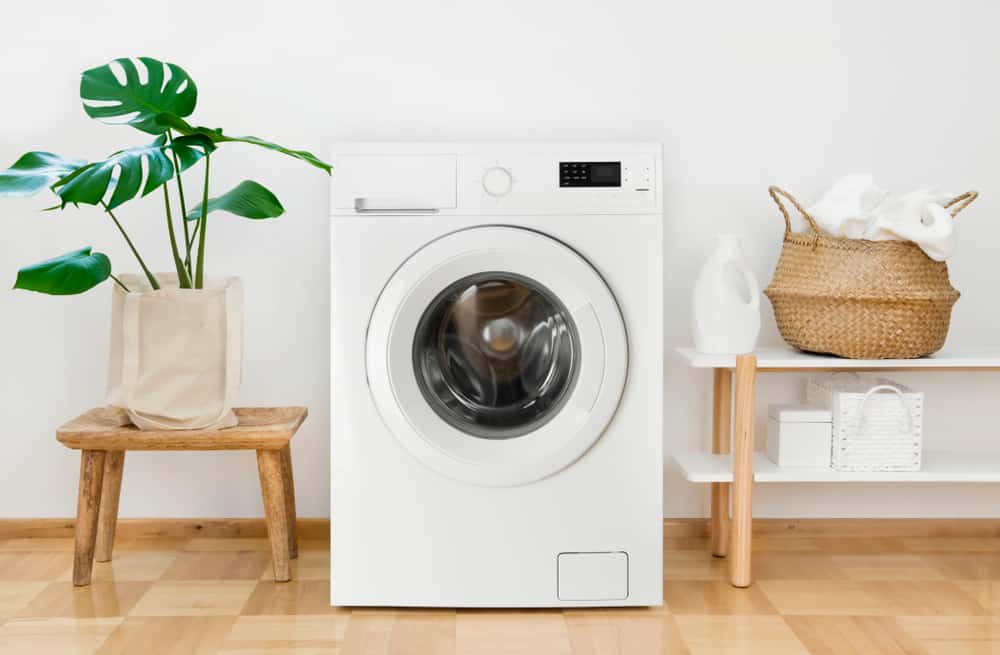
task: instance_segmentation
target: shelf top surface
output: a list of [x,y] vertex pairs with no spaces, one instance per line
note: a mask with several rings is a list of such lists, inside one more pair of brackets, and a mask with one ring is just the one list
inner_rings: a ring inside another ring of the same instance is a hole
[[[922,470],[909,472],[843,472],[827,468],[779,467],[762,452],[755,452],[753,458],[754,482],[927,482],[1000,482],[1000,455],[985,453],[923,452]],[[698,483],[733,482],[731,455],[717,455],[705,452],[674,453],[673,458],[688,481]]]
[[[974,350],[944,350],[923,358],[911,359],[857,360],[802,352],[788,347],[762,347],[755,352],[758,369],[924,369],[976,368],[989,369],[1000,369],[1000,348],[982,348]],[[675,353],[688,365],[695,368],[734,368],[737,355],[715,355],[699,353],[692,348],[676,348]]]

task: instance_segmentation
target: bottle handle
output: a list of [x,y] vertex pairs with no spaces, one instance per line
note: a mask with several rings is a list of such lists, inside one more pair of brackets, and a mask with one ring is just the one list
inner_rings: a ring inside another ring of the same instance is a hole
[[741,259],[734,262],[738,270],[742,275],[747,284],[750,298],[747,304],[753,311],[758,311],[760,306],[760,297],[761,293],[759,284],[753,272],[744,260]]

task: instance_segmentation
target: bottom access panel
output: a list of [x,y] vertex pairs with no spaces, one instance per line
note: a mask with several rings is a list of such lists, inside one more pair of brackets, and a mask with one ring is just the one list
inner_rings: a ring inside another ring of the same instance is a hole
[[628,553],[620,552],[572,552],[560,553],[557,558],[557,573],[558,599],[568,601],[606,601],[628,599]]

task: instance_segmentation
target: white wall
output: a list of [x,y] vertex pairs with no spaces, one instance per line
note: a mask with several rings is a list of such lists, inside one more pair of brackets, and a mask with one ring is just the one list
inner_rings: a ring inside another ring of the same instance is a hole
[[[964,294],[956,308],[950,344],[970,345],[996,343],[1000,190],[1000,96],[996,84],[1000,6],[987,0],[944,3],[863,0],[727,2],[592,1],[556,2],[363,1],[258,3],[175,0],[159,15],[132,4],[98,2],[18,3],[5,8],[0,58],[4,63],[0,101],[0,166],[32,148],[94,158],[144,139],[139,133],[90,121],[77,103],[78,72],[120,55],[149,55],[178,62],[200,86],[197,121],[324,152],[334,139],[658,139],[665,146],[667,347],[688,343],[688,290],[699,263],[720,230],[741,233],[760,279],[767,280],[780,246],[781,222],[764,189],[777,182],[809,200],[842,172],[873,171],[884,185],[901,190],[936,183],[957,191],[978,187],[984,197],[962,216],[952,280]],[[285,218],[253,224],[223,214],[212,221],[209,251],[210,271],[244,276],[248,308],[244,403],[305,403],[313,412],[294,447],[300,516],[325,516],[328,511],[327,178],[309,167],[272,154],[233,146],[214,160],[216,193],[249,176],[272,187],[287,206]],[[78,460],[54,442],[53,429],[66,418],[103,400],[110,292],[105,288],[79,297],[57,298],[0,290],[0,444],[0,517],[72,516]],[[253,516],[261,513],[253,455],[248,453],[128,455],[122,516]],[[754,510],[760,516],[997,516],[998,488],[933,486],[758,487]],[[18,267],[89,243],[106,251],[123,271],[133,264],[111,226],[94,209],[39,214],[48,197],[0,203],[0,275],[11,283]],[[907,378],[927,391],[929,445],[999,450],[994,427],[1000,380],[984,375],[944,374]],[[708,376],[689,372],[670,360],[666,388],[667,452],[707,444]],[[161,208],[154,199],[122,209],[130,231],[159,271],[169,268]],[[702,516],[707,510],[706,490],[688,485],[668,467],[666,509],[668,516]],[[795,398],[792,381],[763,378],[759,404]],[[772,319],[766,315],[763,341],[778,342]]]

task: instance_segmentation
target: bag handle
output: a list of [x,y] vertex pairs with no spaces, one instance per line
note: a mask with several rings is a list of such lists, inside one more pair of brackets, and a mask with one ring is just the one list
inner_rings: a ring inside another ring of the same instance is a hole
[[866,393],[861,402],[858,411],[858,419],[857,424],[859,433],[864,432],[866,420],[865,407],[870,397],[874,394],[883,391],[888,391],[894,393],[898,398],[905,417],[900,420],[900,431],[904,434],[908,434],[912,432],[913,428],[912,416],[909,408],[905,401],[904,393],[897,386],[886,384],[881,384],[873,387]]
[[780,197],[783,197],[791,203],[810,226],[817,237],[821,234],[819,227],[814,219],[801,205],[793,196],[779,187],[772,185],[767,189],[770,195],[780,210],[784,218],[786,229],[785,234],[792,233],[790,214],[782,202]]
[[946,209],[951,208],[951,215],[953,218],[975,200],[979,195],[978,191],[972,190],[964,193],[954,198],[942,206]]

